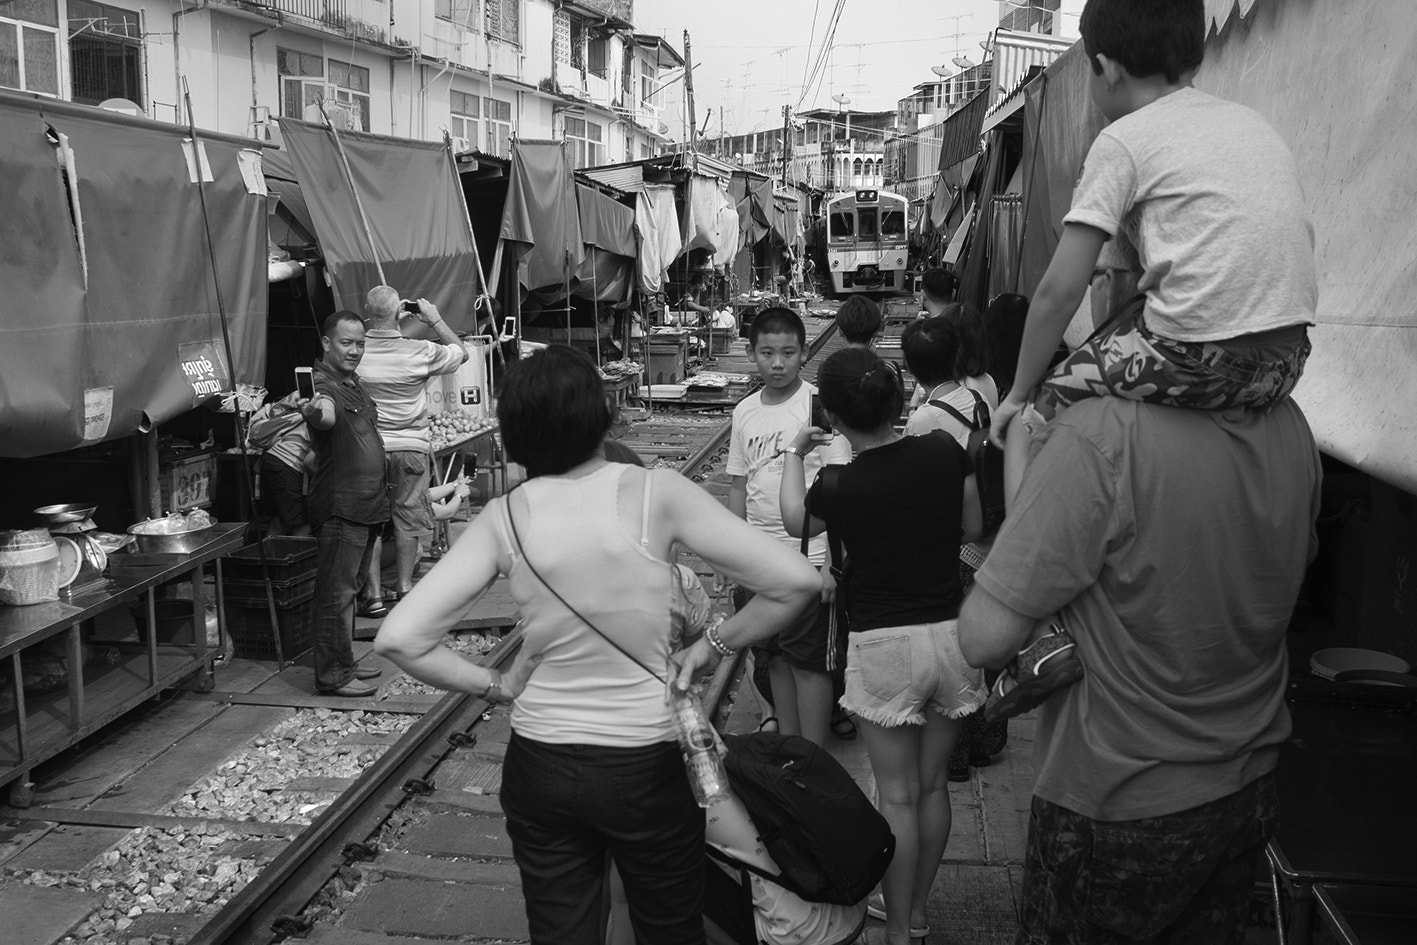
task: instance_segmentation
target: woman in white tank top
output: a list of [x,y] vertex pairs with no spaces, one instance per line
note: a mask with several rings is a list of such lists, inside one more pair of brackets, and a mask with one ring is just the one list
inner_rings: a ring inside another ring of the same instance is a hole
[[[675,656],[672,684],[681,687],[716,664],[720,656],[768,637],[786,625],[819,591],[819,578],[804,558],[736,518],[706,492],[675,472],[608,464],[599,448],[612,419],[599,373],[587,357],[567,347],[552,346],[518,363],[508,374],[497,409],[504,446],[528,470],[529,480],[509,495],[492,501],[427,577],[389,614],[374,647],[411,675],[444,688],[515,703],[500,795],[521,876],[532,942],[562,945],[600,941],[606,855],[614,860],[624,881],[638,943],[702,943],[704,816],[692,796],[678,750],[662,680],[675,645],[673,545],[680,542],[724,575],[756,593],[749,605]],[[525,625],[522,653],[506,678],[440,645],[445,630],[500,575],[507,575]]]

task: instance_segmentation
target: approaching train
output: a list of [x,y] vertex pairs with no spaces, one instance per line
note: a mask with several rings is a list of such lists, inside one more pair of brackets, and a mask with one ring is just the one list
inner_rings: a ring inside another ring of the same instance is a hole
[[871,293],[886,294],[904,291],[906,287],[907,241],[907,199],[886,191],[861,189],[842,193],[829,198],[824,208],[827,265],[834,293],[842,294]]

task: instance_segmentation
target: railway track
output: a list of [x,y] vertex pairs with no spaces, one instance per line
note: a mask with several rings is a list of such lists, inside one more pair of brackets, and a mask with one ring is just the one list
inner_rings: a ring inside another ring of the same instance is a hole
[[[450,883],[488,895],[488,900],[431,907],[449,926],[418,931],[439,938],[459,929],[479,940],[516,940],[515,930],[494,913],[522,910],[496,795],[500,781],[500,758],[510,731],[508,709],[466,694],[396,695],[381,704],[345,709],[332,701],[295,695],[265,699],[216,692],[209,697],[239,711],[298,712],[367,719],[402,718],[383,738],[378,755],[325,806],[316,797],[304,807],[322,809],[308,824],[253,821],[247,815],[213,816],[209,809],[175,813],[169,804],[158,813],[40,806],[17,814],[31,824],[51,816],[64,829],[123,830],[197,841],[196,849],[239,852],[242,844],[263,846],[266,860],[257,873],[232,894],[215,889],[210,898],[193,897],[186,912],[152,911],[157,903],[140,892],[128,915],[91,922],[58,942],[220,945],[279,942],[296,936],[315,944],[349,941],[350,928],[331,921],[381,913],[413,901],[434,902]],[[726,495],[728,479],[724,471],[732,407],[662,409],[634,422],[621,439],[653,465],[675,466],[714,494]],[[113,883],[134,882],[134,868],[122,875],[131,847],[100,853],[98,863],[113,863],[114,880],[92,864],[50,864],[54,877],[65,875],[67,889],[91,887],[95,894]],[[705,699],[714,710],[725,702],[740,671],[737,662],[720,665]],[[502,667],[514,658],[522,638],[514,628],[483,659]],[[176,872],[139,871],[151,894],[180,882]],[[813,355],[828,353],[840,343],[831,327],[814,340]],[[712,573],[697,558],[685,557],[708,583]],[[245,863],[215,869],[244,875]],[[266,734],[249,742],[259,747],[278,736]],[[0,846],[0,866],[10,871],[4,851]],[[219,771],[239,765],[228,757]]]

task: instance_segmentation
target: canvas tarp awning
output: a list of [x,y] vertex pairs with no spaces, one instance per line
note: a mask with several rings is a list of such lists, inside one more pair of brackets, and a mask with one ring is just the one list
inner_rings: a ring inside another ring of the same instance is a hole
[[584,251],[573,169],[568,152],[562,142],[517,141],[513,149],[509,188],[503,211],[500,239],[516,244],[521,285],[528,289],[539,289],[568,282],[583,260]]
[[652,294],[662,291],[664,271],[679,256],[682,243],[679,218],[675,204],[675,189],[673,185],[658,185],[646,184],[641,192],[637,194],[635,225],[640,238],[639,253],[639,274],[641,289]]
[[[737,211],[727,197],[726,180],[693,173],[686,182],[683,217],[683,254],[699,248],[707,250],[711,256],[717,256],[737,231]],[[731,232],[725,232],[725,225],[730,214],[734,222]]]
[[620,302],[629,298],[634,286],[633,278],[635,261],[638,249],[634,231],[635,215],[633,210],[592,187],[577,185],[579,216],[582,238],[586,246],[585,258],[576,272],[577,287],[573,292],[575,296],[602,301]]
[[967,103],[942,123],[938,169],[943,171],[980,151],[980,128],[989,105],[989,95],[987,88],[978,93]]
[[459,182],[444,145],[346,131],[338,132],[344,160],[331,130],[313,124],[282,118],[280,124],[293,169],[314,224],[338,306],[362,313],[366,292],[383,281],[408,298],[425,297],[434,302],[451,328],[462,333],[475,330],[474,303],[481,289],[467,218],[462,206]]
[[[0,180],[0,281],[4,317],[0,319],[0,455],[28,458],[127,435],[163,422],[210,398],[210,390],[230,390],[218,303],[198,184],[190,173],[186,129],[35,96],[0,91]],[[264,380],[267,265],[267,198],[248,188],[239,163],[260,179],[258,142],[200,133],[209,180],[203,186],[238,382],[260,383]],[[48,131],[62,135],[71,153],[78,198],[72,209]]]

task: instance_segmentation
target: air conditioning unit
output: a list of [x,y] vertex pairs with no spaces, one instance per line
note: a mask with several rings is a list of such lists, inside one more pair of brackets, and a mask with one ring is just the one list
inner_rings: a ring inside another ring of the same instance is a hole
[[460,154],[468,152],[473,149],[473,144],[469,139],[459,136],[451,136],[451,146],[454,154]]

